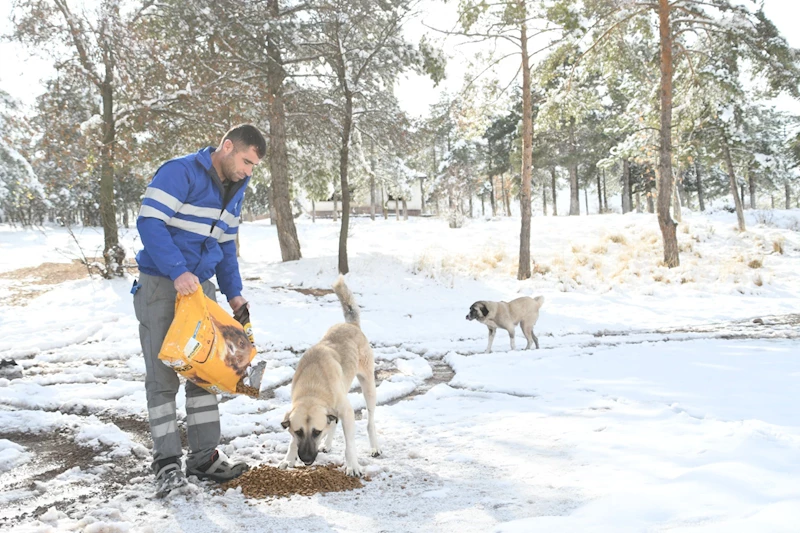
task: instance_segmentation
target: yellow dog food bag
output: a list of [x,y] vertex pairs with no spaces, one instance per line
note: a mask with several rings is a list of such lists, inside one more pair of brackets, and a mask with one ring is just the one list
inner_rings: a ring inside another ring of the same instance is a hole
[[234,393],[241,392],[257,397],[258,390],[253,391],[244,386],[243,378],[249,375],[249,366],[256,354],[256,349],[243,326],[227,313],[215,302],[204,295],[202,288],[187,296],[177,295],[175,307],[175,315],[159,354],[159,359],[189,380],[212,393]]

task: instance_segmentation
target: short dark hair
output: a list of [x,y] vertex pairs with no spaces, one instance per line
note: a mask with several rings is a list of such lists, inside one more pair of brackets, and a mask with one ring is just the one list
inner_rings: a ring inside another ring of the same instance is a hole
[[261,132],[254,126],[249,124],[242,124],[232,127],[223,137],[221,143],[222,145],[226,140],[230,140],[236,145],[250,146],[255,147],[259,160],[265,157],[267,148],[265,139]]

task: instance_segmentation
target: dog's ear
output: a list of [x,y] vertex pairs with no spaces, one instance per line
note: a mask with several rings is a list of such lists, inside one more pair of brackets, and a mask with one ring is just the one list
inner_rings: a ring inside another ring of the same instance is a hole
[[290,424],[289,418],[290,420],[291,411],[288,411],[285,416],[283,422],[282,420],[281,425],[284,429],[288,429],[288,428]]
[[478,308],[483,317],[486,317],[489,313],[488,307],[485,304],[481,303]]
[[336,415],[329,414],[328,413],[327,418],[329,424],[334,423],[338,423],[338,417],[334,416]]

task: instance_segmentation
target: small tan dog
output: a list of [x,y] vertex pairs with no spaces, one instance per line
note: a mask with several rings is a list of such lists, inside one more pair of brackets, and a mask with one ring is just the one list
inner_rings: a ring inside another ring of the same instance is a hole
[[538,319],[540,309],[544,302],[544,296],[538,296],[534,298],[521,297],[508,302],[479,301],[472,304],[469,313],[466,317],[467,320],[476,320],[489,328],[489,341],[485,353],[490,353],[497,328],[505,329],[509,334],[510,338],[511,350],[516,350],[515,343],[515,328],[519,323],[527,341],[526,350],[530,349],[532,342],[539,349],[538,339],[533,332],[534,325]]
[[292,440],[286,455],[278,467],[283,469],[294,465],[299,457],[306,466],[311,465],[316,458],[321,440],[326,437],[325,444],[322,450],[327,452],[331,447],[337,423],[341,417],[345,443],[345,471],[348,476],[361,477],[362,470],[357,460],[354,438],[355,428],[354,412],[347,396],[354,377],[358,377],[366,403],[368,414],[368,432],[372,457],[380,456],[381,452],[377,439],[374,418],[376,402],[376,391],[374,375],[374,356],[368,341],[360,329],[360,311],[341,274],[332,287],[342,306],[346,323],[336,324],[329,329],[320,341],[305,352],[298,363],[292,382],[291,408],[282,422],[282,427],[290,431]]

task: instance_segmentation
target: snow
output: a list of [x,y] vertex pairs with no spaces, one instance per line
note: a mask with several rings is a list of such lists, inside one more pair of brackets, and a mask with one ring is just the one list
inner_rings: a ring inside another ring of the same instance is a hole
[[[371,479],[358,491],[250,501],[237,490],[222,492],[201,481],[161,501],[152,497],[143,362],[129,292],[132,279],[69,281],[50,287],[0,276],[0,298],[5,300],[21,287],[39,290],[24,306],[0,304],[0,358],[15,358],[25,373],[21,379],[0,379],[0,526],[23,532],[78,531],[162,532],[171,531],[549,531],[795,531],[800,515],[800,418],[796,408],[800,373],[800,343],[796,316],[800,291],[800,211],[747,211],[748,232],[737,233],[735,214],[721,211],[701,215],[687,211],[678,229],[681,267],[661,268],[662,251],[656,218],[645,214],[533,218],[532,247],[537,272],[531,280],[516,281],[519,218],[469,219],[462,229],[449,229],[445,219],[376,220],[351,218],[349,284],[361,308],[362,327],[374,348],[379,385],[376,424],[384,455],[369,458],[363,397],[355,383],[349,397],[358,414],[356,438],[359,459]],[[242,396],[221,396],[222,450],[253,465],[279,463],[286,451],[290,436],[279,425],[289,406],[293,369],[304,351],[343,316],[335,295],[305,296],[297,288],[329,288],[336,277],[337,224],[329,220],[297,221],[304,259],[282,264],[274,227],[262,222],[241,224],[241,264],[260,360],[268,363],[261,390],[273,392],[258,400]],[[498,332],[492,354],[485,354],[487,328],[464,319],[471,303],[478,299],[506,300],[522,295],[546,297],[536,329],[541,350],[510,351],[507,333]],[[48,262],[66,262],[79,256],[78,244],[60,227],[31,232],[0,225],[0,273]],[[102,246],[102,231],[78,227],[76,237],[86,255]],[[342,465],[344,442],[339,432],[331,452],[318,455],[318,462]],[[85,451],[89,458],[70,464],[57,463],[61,447]],[[121,241],[131,256],[139,246],[135,231],[121,229]],[[180,420],[186,418],[183,390],[176,397]]]

